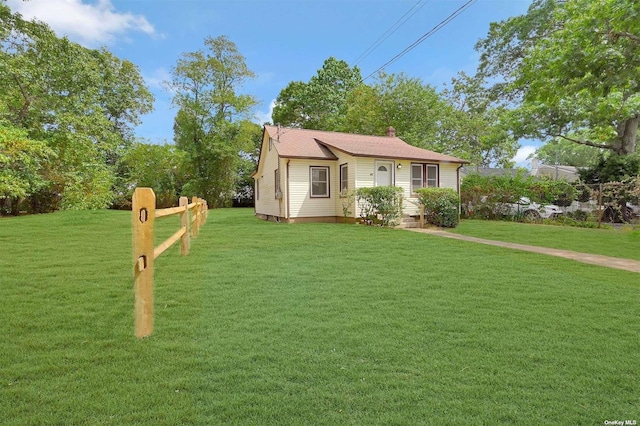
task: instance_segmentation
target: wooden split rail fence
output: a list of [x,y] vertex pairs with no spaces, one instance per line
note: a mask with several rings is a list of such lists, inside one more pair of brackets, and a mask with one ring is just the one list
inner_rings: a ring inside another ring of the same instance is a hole
[[[139,338],[149,336],[153,330],[153,310],[154,260],[180,239],[181,243],[181,253],[184,257],[189,253],[190,245],[190,237],[197,237],[200,227],[205,223],[208,210],[206,200],[194,197],[190,204],[186,196],[180,198],[178,207],[160,209],[156,209],[156,198],[152,188],[136,188],[132,200],[133,250],[133,256],[135,305],[134,309],[135,321],[135,335]],[[181,221],[179,230],[156,248],[154,243],[155,231],[155,219],[180,214]]]

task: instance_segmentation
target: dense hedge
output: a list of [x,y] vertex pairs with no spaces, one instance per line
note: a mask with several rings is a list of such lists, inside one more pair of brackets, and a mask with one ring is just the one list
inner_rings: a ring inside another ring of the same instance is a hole
[[425,221],[436,226],[452,228],[456,227],[459,223],[459,198],[458,194],[455,190],[448,188],[422,188],[415,191],[418,196],[419,202],[425,209]]
[[471,174],[464,178],[461,185],[461,199],[463,215],[473,213],[473,217],[489,219],[500,217],[500,206],[509,203],[518,203],[521,197],[527,197],[533,202],[541,204],[555,204],[561,206],[568,206],[578,195],[576,187],[565,180],[553,180],[545,178],[538,178],[521,174],[514,176],[481,176],[477,174]]

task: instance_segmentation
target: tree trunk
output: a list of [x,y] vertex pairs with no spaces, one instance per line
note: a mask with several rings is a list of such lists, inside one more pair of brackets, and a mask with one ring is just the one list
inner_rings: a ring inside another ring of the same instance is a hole
[[618,133],[618,136],[613,144],[615,152],[620,155],[627,155],[635,152],[637,143],[637,133],[640,120],[640,114],[635,116],[624,121],[619,124],[617,129]]

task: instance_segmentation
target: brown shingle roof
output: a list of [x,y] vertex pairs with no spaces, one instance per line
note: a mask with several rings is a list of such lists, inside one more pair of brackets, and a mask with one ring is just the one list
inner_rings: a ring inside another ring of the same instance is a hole
[[333,160],[338,159],[330,149],[336,149],[355,156],[426,161],[433,161],[463,163],[468,163],[467,161],[454,157],[419,148],[408,144],[397,137],[381,136],[374,136],[292,128],[279,128],[275,126],[265,126],[265,130],[274,141],[274,145],[281,157],[290,158],[304,158]]

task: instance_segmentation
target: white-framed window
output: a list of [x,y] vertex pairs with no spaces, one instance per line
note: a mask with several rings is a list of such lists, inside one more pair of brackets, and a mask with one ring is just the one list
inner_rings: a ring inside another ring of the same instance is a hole
[[329,166],[310,166],[310,196],[313,198],[327,198],[330,196],[329,179]]
[[423,187],[423,164],[411,164],[411,193],[415,193],[415,190]]
[[426,175],[425,186],[428,187],[439,187],[438,170],[438,165],[434,164],[425,164],[426,171]]
[[439,187],[439,167],[437,164],[433,164],[411,163],[411,192],[414,193],[416,189],[427,187]]
[[348,190],[348,164],[346,163],[341,165],[340,166],[340,192]]
[[274,179],[275,185],[274,183],[275,193],[275,198],[280,198],[281,196],[280,174],[280,173],[280,169],[279,168],[274,170]]

